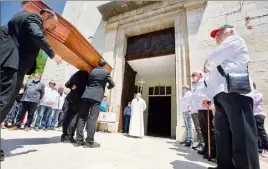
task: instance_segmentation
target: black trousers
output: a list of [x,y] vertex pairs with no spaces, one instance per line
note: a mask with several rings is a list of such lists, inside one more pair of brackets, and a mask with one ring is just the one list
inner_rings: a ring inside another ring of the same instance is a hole
[[257,133],[256,124],[253,114],[253,100],[252,98],[234,93],[220,93],[214,97],[214,102],[216,110],[215,119],[215,132],[216,136],[217,156],[217,162],[218,166],[222,169],[260,169],[259,163],[258,146],[258,137]]
[[198,115],[199,123],[201,130],[201,131],[205,145],[205,151],[208,151],[208,123],[210,127],[210,139],[211,155],[214,156],[216,155],[215,135],[214,132],[214,126],[212,122],[214,118],[212,111],[213,110],[209,110],[209,121],[210,119],[209,123],[208,120],[207,116],[208,114],[207,110],[198,110]]
[[63,137],[65,137],[71,139],[74,137],[75,132],[77,125],[77,114],[79,109],[77,108],[80,106],[75,106],[76,104],[72,102],[65,99],[64,106],[63,104],[62,112],[64,113],[63,126],[62,124],[63,130],[62,138]]
[[28,110],[27,122],[26,120],[25,127],[30,127],[32,123],[35,111],[37,110],[37,106],[38,104],[33,102],[23,101],[22,102],[22,107],[19,111],[17,117],[15,121],[15,125],[19,127],[21,126],[21,123],[24,115]]
[[80,105],[80,110],[78,116],[78,121],[76,137],[77,137],[77,141],[82,142],[84,141],[84,136],[83,131],[86,123],[87,121],[87,135],[86,142],[92,142],[94,141],[94,137],[96,130],[96,125],[99,115],[100,109],[99,111],[100,106],[100,102],[99,101],[91,100],[85,100],[87,101],[83,101],[81,107]]
[[263,150],[264,149],[268,150],[268,136],[266,131],[265,130],[264,122],[265,120],[265,116],[263,115],[255,115],[255,119],[257,128],[258,136],[260,142],[260,146]]
[[1,64],[0,71],[0,95],[0,121],[2,122],[5,118],[7,114],[8,114],[12,107],[15,102],[17,95],[20,89],[23,82],[24,76],[26,74],[21,73],[17,70],[12,68],[4,67],[3,68]]

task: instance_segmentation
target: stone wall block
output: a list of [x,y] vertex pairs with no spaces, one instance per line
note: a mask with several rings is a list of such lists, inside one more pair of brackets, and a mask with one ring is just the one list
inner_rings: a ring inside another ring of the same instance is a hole
[[268,24],[262,24],[260,25],[254,26],[252,30],[250,30],[251,34],[252,35],[256,35],[265,34],[263,33],[267,34],[268,30]]
[[257,9],[268,8],[268,1],[256,1],[256,7]]
[[227,19],[228,24],[229,22],[233,22],[243,20],[245,20],[245,18],[247,15],[247,13],[245,12],[241,12],[236,14],[230,15],[229,16],[228,14]]
[[255,48],[256,52],[268,52],[268,42],[266,41],[267,42],[257,43],[255,44]]

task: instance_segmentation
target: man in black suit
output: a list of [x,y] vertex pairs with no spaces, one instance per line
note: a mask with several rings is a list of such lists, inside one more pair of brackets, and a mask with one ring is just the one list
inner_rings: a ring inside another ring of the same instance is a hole
[[[15,101],[17,95],[23,82],[24,76],[27,74],[31,74],[35,71],[36,65],[36,59],[38,55],[39,50],[42,49],[50,58],[55,60],[58,64],[62,61],[61,57],[57,56],[52,49],[45,37],[45,30],[52,30],[56,27],[57,23],[57,18],[56,13],[50,10],[44,9],[40,11],[40,14],[36,14],[22,11],[12,17],[7,26],[1,26],[0,29],[0,75],[0,90],[0,121],[2,122],[7,114],[11,109]],[[1,160],[3,160],[4,156],[1,149]]]
[[82,101],[81,97],[85,89],[88,82],[88,72],[86,71],[80,70],[71,76],[71,78],[66,82],[65,86],[71,90],[67,96],[64,103],[63,109],[64,117],[65,115],[63,122],[63,133],[61,137],[63,143],[74,143],[75,141],[73,138],[77,124],[77,113],[79,112],[80,104]]
[[[84,147],[94,148],[99,147],[100,147],[100,144],[99,144],[94,141],[94,137],[96,129],[96,124],[99,114],[99,112],[100,104],[103,98],[107,81],[109,84],[108,89],[112,89],[115,85],[111,78],[110,74],[104,69],[104,68],[107,63],[102,59],[98,62],[98,67],[94,68],[90,73],[89,71],[89,78],[88,83],[84,92],[82,96],[83,101],[82,104],[84,106],[80,106],[80,110],[78,114],[79,119],[78,120],[77,131],[76,136],[77,134],[77,141],[76,146],[84,145]],[[86,120],[87,122],[87,137],[85,143],[84,141],[84,137],[83,130],[85,126]]]
[[1,84],[0,101],[0,114],[1,112],[0,120],[2,121],[10,110],[14,102],[15,102],[16,96],[22,84],[24,76],[27,74],[31,74],[35,71],[36,65],[36,59],[38,55],[39,50],[41,49],[46,52],[49,57],[59,63],[61,62],[61,58],[55,54],[45,37],[45,30],[52,30],[56,27],[57,23],[57,18],[56,13],[52,11],[47,9],[40,10],[40,14],[36,14],[22,11],[15,15],[13,17],[8,23],[8,26],[2,26],[0,29],[0,55],[1,73],[0,80]]

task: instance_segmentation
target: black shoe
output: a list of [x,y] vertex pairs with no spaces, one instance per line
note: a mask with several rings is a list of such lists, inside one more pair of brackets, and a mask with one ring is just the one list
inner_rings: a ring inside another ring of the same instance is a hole
[[76,140],[73,138],[69,139],[71,138],[66,138],[66,137],[62,139],[62,142],[65,143],[76,143]]
[[206,151],[205,149],[201,149],[203,150],[198,150],[197,153],[201,155],[204,155]]
[[4,151],[2,149],[0,152],[0,161],[4,161],[5,157]]
[[210,158],[207,152],[203,155],[204,160],[205,159],[208,159],[208,161],[214,161],[211,159],[215,159],[216,158],[216,154],[215,153],[211,153]]
[[84,148],[99,148],[100,146],[100,144],[94,141],[95,142],[87,142],[84,144]]
[[208,169],[219,169],[221,168],[215,167],[208,167]]
[[84,146],[85,144],[85,142],[77,141],[75,142],[77,143],[73,143],[74,147]]
[[199,143],[199,144],[193,147],[191,147],[195,150],[203,150],[204,148],[203,144],[201,143]]
[[217,163],[217,158],[216,157],[212,157],[207,160],[214,163]]
[[187,142],[188,141],[184,141],[180,142],[180,144],[186,144]]
[[205,153],[203,156],[204,159],[209,159],[208,154],[209,153]]
[[185,144],[185,147],[192,147],[193,145],[193,143],[191,142],[189,142]]

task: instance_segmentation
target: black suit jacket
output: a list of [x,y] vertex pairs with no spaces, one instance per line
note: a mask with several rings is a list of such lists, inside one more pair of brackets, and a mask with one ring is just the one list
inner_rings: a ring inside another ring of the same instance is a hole
[[112,89],[115,85],[112,79],[111,78],[110,73],[107,72],[107,71],[100,67],[96,67],[98,68],[94,68],[90,73],[89,71],[89,78],[88,83],[84,92],[81,98],[86,100],[89,99],[101,102],[103,98],[107,81],[109,84],[108,89]]
[[24,74],[30,74],[34,72],[36,64],[36,59],[38,55],[39,50],[41,49],[46,52],[47,55],[51,58],[53,58],[55,54],[45,37],[45,32],[43,26],[43,21],[40,15],[32,13],[22,11],[13,16],[13,18],[9,21],[8,26],[1,26],[0,31],[1,38],[0,39],[0,60],[1,66],[6,67],[10,67],[18,70]]
[[[86,86],[88,82],[88,72],[86,71],[80,70],[78,71],[70,77],[70,79],[66,82],[65,87],[71,89],[71,90],[67,96],[66,97],[67,100],[72,102],[74,103],[79,102],[81,101],[81,97],[83,93],[85,90]],[[72,86],[75,85],[76,85],[77,88],[73,90],[72,90]]]

